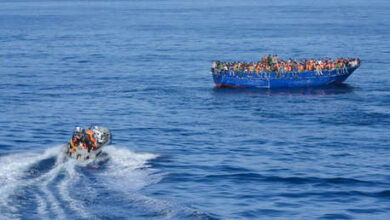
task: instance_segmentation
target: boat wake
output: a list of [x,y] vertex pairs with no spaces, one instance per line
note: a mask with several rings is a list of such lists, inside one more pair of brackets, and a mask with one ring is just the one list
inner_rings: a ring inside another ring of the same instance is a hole
[[[60,152],[60,147],[51,148],[42,153],[37,152],[19,153],[0,155],[0,211],[3,217],[11,219],[18,218],[60,219],[79,218],[98,218],[128,216],[129,212],[137,213],[137,209],[151,209],[145,206],[153,199],[137,194],[137,191],[150,184],[157,183],[163,176],[149,165],[150,161],[159,156],[148,153],[135,153],[125,148],[114,146],[107,146],[104,150],[104,154],[96,160],[82,163],[78,163],[76,160],[68,159]],[[109,207],[115,207],[115,215]]]

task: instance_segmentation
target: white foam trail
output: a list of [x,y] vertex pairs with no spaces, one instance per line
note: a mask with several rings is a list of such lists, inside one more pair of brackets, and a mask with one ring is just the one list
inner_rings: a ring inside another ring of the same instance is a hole
[[39,215],[41,219],[48,219],[50,218],[46,215],[48,214],[47,211],[47,204],[42,197],[42,195],[41,197],[38,193],[36,194],[35,195],[38,202],[38,206],[37,210]]
[[49,172],[32,181],[36,184],[39,184],[41,189],[46,196],[48,202],[43,206],[46,207],[50,204],[51,208],[55,213],[57,219],[66,219],[66,215],[62,206],[59,202],[57,198],[52,194],[54,193],[47,188],[61,173],[64,175],[64,179],[62,181],[55,185],[58,190],[60,196],[63,200],[67,202],[70,208],[74,211],[73,214],[77,214],[86,219],[90,218],[90,216],[85,210],[82,204],[78,201],[71,198],[69,191],[69,186],[74,186],[76,182],[80,179],[79,175],[74,168],[79,164],[76,160],[71,160],[65,161],[62,155],[63,154],[59,154],[55,165]]
[[37,161],[44,159],[57,154],[59,148],[54,148],[47,150],[42,154],[35,152],[22,153],[18,153],[7,155],[0,157],[0,211],[2,207],[6,207],[9,212],[17,212],[17,207],[9,203],[9,196],[13,194],[18,187],[24,184],[24,182],[20,180],[23,176],[26,169],[32,165]]
[[[93,218],[93,213],[88,213],[88,209],[85,208],[83,202],[72,198],[70,193],[78,183],[83,180],[82,175],[75,170],[76,166],[86,167],[91,165],[91,161],[81,164],[75,160],[67,160],[59,147],[46,149],[43,153],[36,152],[18,153],[2,156],[0,158],[0,212],[7,218],[19,218],[21,213],[18,213],[18,204],[11,200],[10,195],[15,194],[17,188],[28,190],[29,186],[38,187],[35,192],[26,191],[36,197],[37,207],[37,212],[42,219],[50,219],[52,214],[56,215],[56,219],[66,219],[67,215],[78,216],[83,219],[88,219]],[[104,164],[105,168],[102,172],[92,174],[102,177],[97,184],[101,184],[109,189],[116,188],[119,192],[126,191],[133,191],[160,180],[161,176],[154,174],[155,170],[150,168],[149,161],[158,157],[158,155],[147,153],[135,153],[123,147],[107,146],[103,150],[109,157],[108,163]],[[56,158],[56,163],[46,172],[31,178],[25,178],[30,167],[52,157]],[[65,211],[64,207],[69,207],[72,211],[71,215]],[[63,178],[59,181],[56,179],[63,174]],[[66,204],[59,202],[64,200]],[[55,194],[57,190],[59,194]]]
[[29,180],[22,179],[28,169],[28,168],[42,160],[60,155],[60,146],[56,147],[50,148],[41,153],[37,152],[19,153],[7,155],[0,158],[0,182],[2,183],[0,187],[0,203],[1,201],[0,209],[7,209],[8,215],[17,211],[17,204],[12,204],[8,197],[13,194],[17,188],[36,184],[45,195],[45,199],[37,192],[35,193],[38,203],[38,212],[44,216],[47,216],[48,207],[52,207],[53,212],[54,211],[58,218],[65,219],[65,214],[63,210],[54,195],[48,190],[48,186],[58,175],[61,169],[61,166],[56,165],[47,173],[37,178]]
[[126,148],[114,146],[111,145],[104,148],[104,152],[106,152],[110,155],[113,162],[117,165],[123,168],[129,168],[134,169],[142,167],[146,167],[146,163],[149,161],[158,157],[158,155],[150,153],[135,153]]
[[36,155],[30,154],[16,154],[12,155],[8,155],[0,157],[0,199],[2,207],[6,207],[12,212],[16,212],[16,207],[15,207],[8,203],[8,199],[9,195],[13,193],[16,187],[16,183],[18,182],[22,175],[22,170],[31,164],[36,160],[31,158]]
[[137,190],[145,186],[159,181],[162,177],[155,175],[151,175],[155,170],[149,168],[148,170],[142,169],[150,167],[148,164],[149,161],[158,157],[158,155],[149,153],[135,153],[127,149],[122,147],[112,146],[106,146],[103,151],[107,153],[110,157],[110,159],[107,170],[100,174],[101,175],[106,177],[106,181],[112,186],[116,186],[123,189]]
[[78,201],[71,198],[69,190],[69,186],[74,185],[80,178],[75,169],[75,166],[77,162],[74,160],[72,160],[64,166],[66,173],[67,174],[64,180],[59,184],[58,188],[62,199],[68,202],[70,207],[73,211],[73,213],[76,213],[80,215],[83,219],[88,219],[92,217],[85,211],[85,210],[84,206]]
[[61,172],[62,166],[56,166],[51,170],[47,173],[41,177],[37,179],[33,182],[41,182],[39,183],[42,187],[40,188],[46,196],[47,199],[50,204],[50,206],[53,210],[55,213],[57,218],[64,219],[66,218],[64,211],[58,201],[53,194],[48,188],[49,185],[59,174]]
[[154,159],[158,158],[159,155],[148,153],[136,153],[122,147],[114,146],[108,146],[102,150],[110,155],[110,161],[107,170],[102,173],[101,175],[105,176],[110,184],[110,188],[115,185],[119,187],[118,189],[125,197],[130,199],[140,210],[145,210],[164,214],[164,219],[175,219],[175,217],[179,212],[203,214],[203,212],[174,203],[153,198],[136,193],[135,191],[150,184],[156,183],[162,179],[162,174],[156,174],[157,170],[150,168],[149,162]]

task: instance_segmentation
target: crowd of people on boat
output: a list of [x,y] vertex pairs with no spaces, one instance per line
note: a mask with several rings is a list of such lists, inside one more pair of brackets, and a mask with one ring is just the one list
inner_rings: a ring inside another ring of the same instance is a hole
[[360,65],[360,58],[338,58],[334,60],[332,58],[314,59],[306,59],[300,60],[288,59],[287,61],[283,60],[279,60],[278,55],[264,55],[261,61],[245,63],[246,62],[228,62],[212,61],[212,69],[213,73],[219,73],[222,71],[232,73],[268,73],[275,72],[276,74],[281,73],[286,73],[291,72],[298,73],[308,71],[316,71],[321,75],[323,71],[329,71],[337,69],[341,70],[345,70],[346,68],[358,66]]
[[78,147],[86,149],[88,149],[88,153],[89,152],[92,150],[97,148],[97,142],[96,138],[95,138],[92,130],[90,126],[87,131],[84,128],[76,127],[76,130],[73,132],[72,137],[70,141],[69,147],[72,149],[72,153],[75,152],[75,148]]

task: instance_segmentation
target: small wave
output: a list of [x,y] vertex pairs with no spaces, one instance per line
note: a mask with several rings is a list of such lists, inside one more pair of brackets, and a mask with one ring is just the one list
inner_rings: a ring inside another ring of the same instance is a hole
[[295,193],[283,193],[277,194],[282,197],[293,198],[303,198],[316,196],[320,197],[333,198],[343,198],[356,196],[361,197],[382,198],[390,198],[390,191],[388,190],[379,191],[375,192],[367,191],[352,190],[348,191],[330,191],[326,190],[328,191],[315,191],[311,192]]
[[340,214],[337,213],[333,214],[326,214],[319,218],[322,219],[341,219],[339,220],[344,219],[352,219],[352,216],[344,214]]
[[376,196],[388,198],[390,199],[390,190],[385,190],[375,193]]
[[364,181],[352,178],[336,177],[327,177],[329,178],[321,177],[298,177],[294,176],[288,177],[276,176],[272,176],[264,175],[256,173],[252,173],[247,173],[228,174],[222,175],[210,175],[206,176],[206,180],[209,178],[215,180],[224,180],[229,179],[233,181],[241,181],[245,182],[249,181],[264,182],[277,182],[293,184],[317,184],[320,186],[326,186],[332,184],[343,184],[351,186],[352,185],[369,186],[375,184],[382,184],[378,182]]

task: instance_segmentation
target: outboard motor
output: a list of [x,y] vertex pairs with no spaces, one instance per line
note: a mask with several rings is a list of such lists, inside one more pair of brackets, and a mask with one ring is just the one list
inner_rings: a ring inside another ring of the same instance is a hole
[[112,139],[111,136],[112,136],[111,133],[110,129],[103,127],[94,126],[92,130],[98,143],[98,145],[104,144],[105,145],[110,144]]

